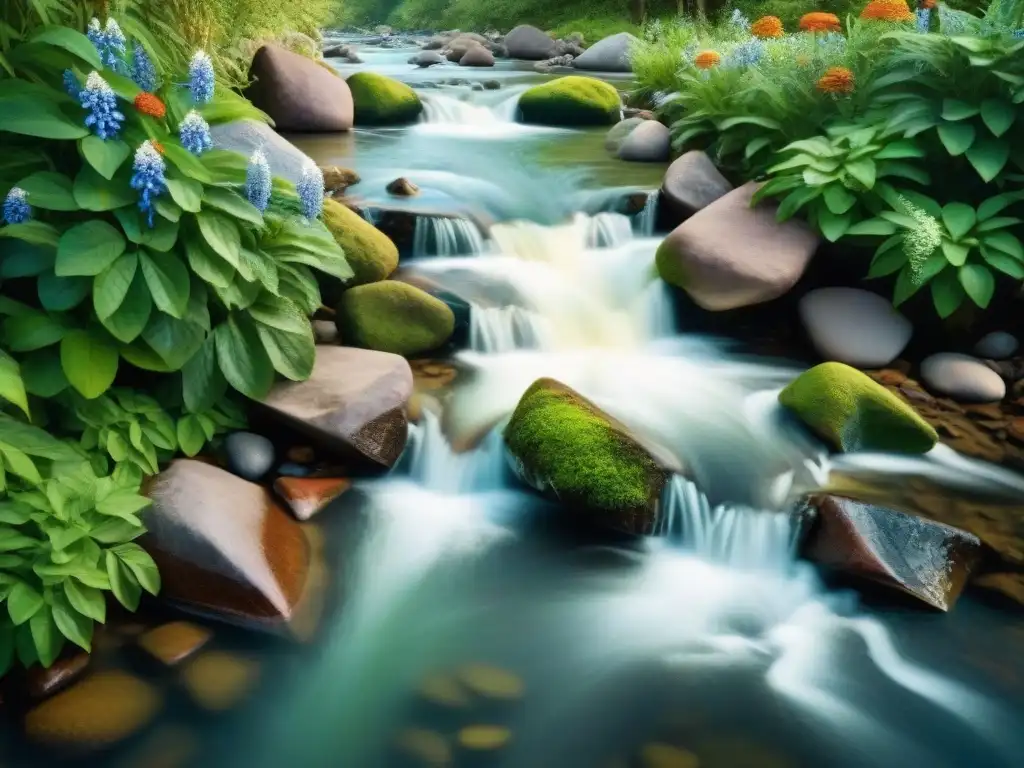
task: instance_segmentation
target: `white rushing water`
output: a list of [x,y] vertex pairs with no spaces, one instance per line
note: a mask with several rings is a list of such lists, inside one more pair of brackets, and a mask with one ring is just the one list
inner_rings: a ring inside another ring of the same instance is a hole
[[477,226],[472,222],[462,218],[420,215],[416,217],[413,242],[413,258],[424,258],[430,256],[439,256],[444,257],[460,255],[475,255],[483,253],[486,248],[485,239]]

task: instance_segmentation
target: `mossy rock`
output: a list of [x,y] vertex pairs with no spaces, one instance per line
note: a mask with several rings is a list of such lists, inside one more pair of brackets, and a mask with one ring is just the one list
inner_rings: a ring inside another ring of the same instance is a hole
[[621,114],[621,101],[618,91],[611,85],[598,79],[573,75],[560,78],[531,88],[522,94],[518,103],[523,122],[559,126],[611,125],[619,121]]
[[653,532],[657,516],[657,509],[666,474],[646,449],[635,440],[624,427],[569,387],[550,379],[539,379],[522,396],[505,430],[504,438],[519,476],[532,487],[548,493],[602,527],[633,534],[648,534]]
[[342,337],[348,345],[407,356],[411,356],[437,349],[446,343],[454,331],[455,320],[453,312],[445,303],[414,286],[399,281],[385,281],[359,286],[346,291],[338,304],[336,321]]
[[779,394],[779,401],[797,415],[819,436],[837,449],[845,452],[858,451],[879,451],[912,454],[926,453],[936,444],[938,437],[934,429],[907,404],[857,369],[838,362],[827,362],[809,369],[794,380]]
[[[352,287],[384,280],[398,267],[399,253],[397,247],[386,235],[353,211],[338,201],[328,198],[324,200],[323,221],[345,253],[346,259],[355,274],[345,285]],[[329,295],[324,297],[331,303],[335,303]]]
[[373,72],[365,71],[351,75],[346,81],[351,91],[354,104],[355,125],[390,125],[414,122],[423,110],[422,102],[414,90],[406,84]]

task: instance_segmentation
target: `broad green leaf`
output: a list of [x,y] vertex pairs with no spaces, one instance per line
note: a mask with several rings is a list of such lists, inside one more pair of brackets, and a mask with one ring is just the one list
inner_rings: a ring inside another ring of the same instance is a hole
[[826,207],[819,207],[817,213],[817,220],[818,226],[823,236],[830,242],[835,242],[841,238],[847,231],[853,220],[853,215],[849,213],[838,215],[834,214]]
[[986,247],[1000,251],[1018,259],[1024,261],[1024,246],[1018,238],[1008,232],[1002,231],[987,234],[983,239],[983,243]]
[[190,413],[202,413],[213,407],[224,395],[227,384],[217,365],[216,344],[214,335],[209,335],[199,349],[182,368],[182,392],[184,403]]
[[60,632],[54,615],[51,606],[45,606],[29,620],[29,627],[37,658],[44,667],[50,667],[58,656],[64,645],[64,639]]
[[168,191],[173,201],[183,210],[193,213],[197,213],[201,210],[204,191],[203,185],[190,179],[180,179],[168,178],[167,183]]
[[142,588],[152,595],[158,594],[161,584],[158,570],[155,563],[148,553],[140,546],[134,543],[126,543],[116,546],[112,550],[122,562],[133,574]]
[[178,443],[183,453],[190,458],[196,456],[206,444],[206,436],[197,416],[190,414],[177,421],[177,435]]
[[118,139],[103,140],[93,134],[81,140],[80,147],[83,155],[91,167],[105,179],[111,180],[132,151],[125,142]]
[[844,167],[845,171],[854,179],[868,189],[874,188],[877,172],[876,164],[871,159],[862,159],[854,162],[847,163]]
[[137,610],[141,596],[141,589],[138,581],[132,572],[110,549],[105,554],[105,564],[111,587],[116,598],[124,607],[133,612]]
[[983,222],[995,216],[1001,212],[1007,207],[1015,203],[1020,201],[1020,195],[1013,193],[1004,193],[987,199],[980,204],[977,209],[977,220]]
[[994,180],[1005,167],[1010,155],[1010,143],[1004,140],[986,137],[978,140],[966,151],[967,158],[982,179],[986,182]]
[[53,25],[44,27],[30,37],[31,43],[42,43],[62,49],[76,56],[95,70],[103,70],[103,65],[96,48],[86,36],[70,27]]
[[165,145],[165,158],[180,171],[193,180],[206,184],[212,184],[215,180],[204,164],[192,154],[176,143],[169,143]]
[[943,106],[941,115],[944,120],[951,121],[959,121],[967,119],[976,115],[982,110],[976,105],[952,98],[947,98],[943,100]]
[[96,510],[102,514],[114,517],[124,517],[128,515],[135,515],[152,504],[151,500],[130,490],[117,490],[108,495],[96,504]]
[[17,362],[0,349],[0,399],[6,400],[20,409],[26,416],[30,416],[25,385],[22,372]]
[[55,101],[25,95],[16,97],[0,99],[0,133],[5,132],[30,136],[46,139],[67,140],[76,140],[88,135],[89,131],[81,122],[74,122],[61,110]]
[[146,343],[160,358],[170,370],[179,370],[201,347],[206,333],[202,327],[188,320],[180,320],[163,313],[157,313],[143,332],[142,337]]
[[66,598],[71,607],[80,614],[100,623],[104,623],[106,618],[106,605],[103,593],[100,589],[82,584],[73,578],[65,579],[63,586]]
[[753,115],[740,115],[742,116],[729,117],[719,121],[717,126],[720,131],[726,131],[739,125],[755,125],[772,130],[778,130],[782,128],[781,123],[770,118]]
[[229,214],[232,218],[248,222],[258,227],[263,227],[263,217],[259,210],[240,195],[229,190],[218,187],[206,187],[203,196],[203,204]]
[[85,399],[94,399],[104,393],[112,384],[118,370],[118,350],[111,340],[101,331],[74,330],[67,333],[62,340],[60,350],[62,367],[69,382]]
[[0,228],[0,238],[7,239],[14,239],[35,245],[56,248],[60,237],[59,231],[53,226],[37,220],[33,220],[19,224],[10,224]]
[[1020,280],[1024,279],[1024,263],[1006,254],[988,249],[983,246],[981,250],[982,255],[987,264],[995,269],[1016,279]]
[[181,207],[171,199],[165,196],[161,196],[155,201],[154,205],[157,212],[162,218],[176,223],[179,222],[183,211]]
[[235,274],[235,267],[212,251],[203,241],[189,237],[184,240],[185,248],[190,268],[209,285],[218,288],[226,288],[230,286]]
[[981,116],[983,121],[994,136],[1001,137],[1012,125],[1016,118],[1016,112],[1012,104],[998,99],[985,99],[981,106]]
[[25,623],[43,607],[44,601],[42,594],[23,581],[19,581],[12,589],[7,598],[7,609],[12,622],[17,626]]
[[206,242],[213,251],[233,265],[237,266],[240,256],[241,242],[238,228],[231,219],[221,214],[204,211],[196,216],[200,231]]
[[27,201],[35,208],[56,211],[79,211],[79,206],[75,199],[71,180],[63,174],[46,171],[40,171],[20,180],[17,185],[27,193]]
[[893,305],[898,307],[915,294],[920,288],[922,284],[915,279],[914,271],[909,264],[905,264],[898,274],[894,288]]
[[93,282],[90,277],[59,277],[49,272],[39,277],[37,285],[38,296],[43,307],[48,310],[56,312],[67,311],[77,306],[89,295]]
[[140,335],[148,323],[153,307],[152,297],[141,270],[136,270],[134,277],[120,305],[113,313],[106,317],[100,317],[100,321],[112,336],[122,343],[131,343]]
[[14,474],[28,481],[34,485],[39,485],[43,480],[33,461],[23,452],[13,446],[0,443],[0,452],[3,456],[6,467]]
[[245,318],[232,314],[227,321],[220,325],[214,330],[219,367],[229,384],[243,394],[253,399],[262,399],[269,390],[273,382],[274,369],[261,340],[253,325]]
[[90,166],[83,166],[76,177],[73,190],[76,202],[83,210],[100,212],[112,210],[136,203],[138,195],[120,175],[111,180],[106,179]]
[[21,240],[9,239],[11,240],[0,240],[0,278],[11,278],[34,277],[53,269],[56,258],[56,249],[46,246],[35,245]]
[[811,187],[801,186],[793,191],[780,202],[777,213],[777,220],[784,221],[792,217],[806,204],[820,195],[823,190],[819,187]]
[[837,183],[826,187],[823,194],[824,201],[832,213],[839,215],[847,213],[857,202],[857,197],[842,185]]
[[926,155],[925,151],[914,142],[910,140],[902,140],[887,144],[883,149],[876,153],[874,157],[876,161],[887,160],[892,160],[912,158],[921,158]]
[[137,339],[133,342],[122,346],[120,351],[123,358],[132,365],[144,370],[165,373],[174,371],[150,346],[141,339]]
[[959,269],[958,278],[961,285],[966,293],[976,305],[982,308],[986,308],[991,300],[995,287],[995,282],[993,274],[986,266],[979,264],[966,264]]
[[954,241],[958,241],[962,238],[974,227],[976,220],[975,210],[970,206],[962,203],[953,202],[944,206],[942,210],[942,220]]
[[959,156],[965,153],[974,142],[976,133],[974,126],[970,123],[965,122],[961,123],[943,123],[936,128],[940,139],[950,156]]
[[139,258],[142,273],[148,286],[154,303],[162,311],[178,319],[183,317],[188,304],[190,281],[188,269],[182,260],[173,254],[140,251]]
[[94,276],[99,274],[112,264],[126,249],[126,242],[120,231],[103,220],[91,220],[75,226],[66,231],[59,240],[55,270],[56,274],[61,277],[78,276]]
[[952,265],[958,267],[966,263],[969,253],[970,247],[954,243],[947,240],[943,240],[941,248],[944,258]]
[[290,333],[258,323],[256,329],[275,370],[283,376],[294,381],[304,381],[311,375],[315,357],[315,343],[311,327],[301,334]]
[[30,311],[17,315],[13,315],[6,318],[3,324],[4,338],[8,350],[15,352],[25,352],[43,348],[56,343],[62,339],[66,331],[65,327],[52,317],[41,312]]
[[931,293],[934,305],[938,314],[942,318],[946,318],[952,315],[961,305],[966,295],[958,279],[956,270],[947,270],[931,283]]
[[123,254],[101,273],[97,277],[93,284],[93,303],[97,316],[102,320],[112,315],[124,302],[136,273],[138,265],[138,254],[133,252]]
[[897,226],[892,222],[882,219],[875,218],[853,224],[845,233],[849,236],[859,235],[864,236],[885,236],[894,234],[897,230]]
[[55,592],[51,608],[53,620],[62,635],[85,651],[90,651],[94,625],[92,619],[81,614],[70,605],[64,595]]

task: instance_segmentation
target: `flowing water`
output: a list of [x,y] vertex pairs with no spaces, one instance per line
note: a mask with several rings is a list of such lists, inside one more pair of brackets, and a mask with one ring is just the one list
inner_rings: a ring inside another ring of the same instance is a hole
[[[404,62],[412,51],[364,49],[365,66],[414,83],[495,79],[502,87],[483,91],[460,85],[427,90],[424,120],[415,126],[296,140],[320,162],[355,167],[364,180],[350,191],[373,207],[407,206],[418,213],[413,251],[403,271],[466,299],[469,306],[468,344],[453,360],[460,373],[445,398],[424,408],[399,467],[387,478],[362,482],[322,517],[344,522],[345,534],[334,540],[338,601],[312,647],[270,664],[266,693],[234,719],[211,729],[201,765],[326,766],[478,765],[499,768],[598,768],[622,765],[781,766],[864,768],[906,766],[1001,768],[1021,764],[1024,745],[1020,623],[966,597],[950,615],[862,607],[852,592],[827,588],[794,551],[802,519],[787,512],[803,493],[824,486],[835,469],[851,477],[929,478],[960,494],[998,493],[1024,500],[1022,478],[939,449],[924,457],[853,456],[832,464],[825,450],[779,411],[776,393],[801,370],[795,364],[740,355],[728,341],[697,337],[678,327],[669,292],[654,273],[656,195],[631,217],[619,205],[624,195],[656,189],[663,167],[628,165],[607,158],[601,132],[524,127],[513,122],[517,93],[542,76],[506,65],[481,73],[450,67],[415,70]],[[500,430],[524,390],[542,375],[564,381],[626,424],[678,474],[665,489],[659,535],[640,542],[567,529],[556,508],[515,484],[504,453]],[[473,663],[500,666],[517,676],[489,696],[471,696]],[[500,750],[459,745],[469,726],[501,727]],[[418,200],[391,201],[382,188],[402,174],[424,190]],[[700,762],[656,762],[651,744],[684,748]]]

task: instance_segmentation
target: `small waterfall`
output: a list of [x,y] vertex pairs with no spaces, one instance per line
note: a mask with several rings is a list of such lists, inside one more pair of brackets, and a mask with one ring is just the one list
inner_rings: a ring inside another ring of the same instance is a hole
[[440,493],[466,493],[496,490],[504,487],[506,471],[503,442],[498,430],[492,430],[477,448],[457,454],[445,438],[438,416],[429,410],[424,410],[420,424],[410,425],[409,448],[411,459],[408,466],[411,479],[426,489]]
[[421,258],[432,256],[447,257],[461,255],[477,255],[486,251],[486,244],[483,235],[474,223],[464,219],[434,216],[420,216],[416,218],[413,243],[413,258]]
[[633,219],[633,228],[636,234],[641,237],[653,237],[656,230],[656,223],[660,194],[660,190],[654,190],[648,194],[644,207]]
[[619,213],[609,212],[604,212],[594,215],[589,221],[587,235],[587,247],[594,248],[607,248],[621,246],[633,239],[633,230],[629,217]]
[[784,571],[793,563],[799,530],[799,517],[790,513],[760,510],[735,505],[720,505],[712,508],[707,498],[694,483],[680,476],[674,476],[666,487],[662,502],[661,533],[680,543],[682,547],[710,561],[739,568]]
[[494,113],[498,120],[505,122],[515,122],[518,117],[519,109],[518,105],[521,92],[505,99],[494,107]]
[[433,93],[422,97],[424,105],[421,122],[482,126],[508,121],[503,120],[489,107],[475,104],[450,96]]
[[498,307],[481,307],[475,305],[471,307],[469,348],[474,351],[486,353],[504,353],[519,350],[532,350],[549,348],[551,335],[543,317],[525,308],[513,305]]

